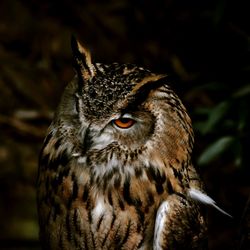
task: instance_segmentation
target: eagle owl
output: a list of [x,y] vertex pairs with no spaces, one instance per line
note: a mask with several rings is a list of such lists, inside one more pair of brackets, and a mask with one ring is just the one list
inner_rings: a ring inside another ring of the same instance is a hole
[[122,249],[126,250],[135,249],[175,249],[206,249],[206,221],[201,203],[215,205],[214,201],[204,193],[201,182],[191,161],[193,142],[193,134],[191,121],[181,101],[168,85],[167,75],[155,74],[148,70],[132,64],[109,64],[93,63],[90,54],[76,39],[72,38],[72,46],[76,75],[66,88],[47,135],[40,155],[37,193],[40,236],[43,249]]

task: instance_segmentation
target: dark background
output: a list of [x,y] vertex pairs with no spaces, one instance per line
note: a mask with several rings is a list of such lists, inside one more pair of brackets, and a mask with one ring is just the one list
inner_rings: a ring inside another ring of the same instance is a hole
[[243,213],[247,208],[247,202],[250,191],[249,159],[250,153],[250,110],[249,51],[250,47],[249,24],[247,1],[206,0],[202,1],[169,0],[147,1],[112,0],[106,1],[70,1],[0,0],[0,249],[39,249],[35,189],[38,156],[45,133],[64,88],[74,75],[70,46],[70,37],[73,32],[92,52],[94,61],[108,63],[116,61],[136,63],[159,73],[167,73],[174,89],[179,95],[188,109],[193,121],[196,141],[194,153],[194,161],[199,170],[209,195],[215,199],[218,205],[232,215],[233,220],[213,209],[209,209],[209,244],[211,249],[250,249],[245,238],[249,226],[250,216]]

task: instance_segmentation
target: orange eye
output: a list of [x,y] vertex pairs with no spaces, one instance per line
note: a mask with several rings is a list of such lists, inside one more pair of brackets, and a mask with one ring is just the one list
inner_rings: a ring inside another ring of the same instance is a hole
[[133,119],[127,118],[120,118],[113,121],[113,123],[118,127],[124,129],[130,128],[135,122]]

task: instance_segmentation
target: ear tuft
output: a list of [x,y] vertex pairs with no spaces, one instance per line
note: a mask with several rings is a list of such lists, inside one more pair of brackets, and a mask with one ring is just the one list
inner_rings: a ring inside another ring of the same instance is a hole
[[[146,87],[144,86],[156,85],[156,86],[160,84],[161,86],[160,80],[166,78],[167,76],[168,75],[160,74],[154,74],[147,76],[144,78],[139,82],[138,82],[132,90],[131,95],[133,95],[140,91],[142,91],[140,90]],[[149,88],[153,88],[152,86]]]
[[74,66],[76,70],[79,77],[83,77],[85,81],[86,80],[89,80],[95,76],[96,70],[94,66],[91,61],[91,56],[89,51],[79,43],[77,39],[72,34],[71,41],[71,45],[74,58]]
[[118,106],[116,107],[119,109],[124,109],[129,107],[130,106],[135,106],[144,101],[148,95],[148,94],[151,90],[156,88],[166,83],[166,79],[167,75],[159,74],[155,74],[151,73],[151,74],[145,77],[135,84],[135,85],[131,91],[123,101],[119,102]]

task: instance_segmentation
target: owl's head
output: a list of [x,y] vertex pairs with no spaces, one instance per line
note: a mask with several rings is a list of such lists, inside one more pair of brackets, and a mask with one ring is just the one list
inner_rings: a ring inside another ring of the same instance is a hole
[[167,84],[167,78],[165,75],[155,74],[146,69],[130,64],[122,64],[114,63],[109,65],[96,63],[92,63],[90,54],[78,41],[72,38],[72,46],[74,57],[74,65],[77,73],[75,78],[68,86],[65,91],[54,122],[61,132],[61,136],[63,140],[72,141],[72,147],[77,148],[81,155],[88,154],[94,152],[100,156],[105,153],[108,159],[112,154],[120,155],[125,152],[129,157],[133,156],[139,152],[145,159],[149,157],[153,161],[158,161],[162,159],[163,164],[171,164],[180,163],[188,158],[192,150],[193,140],[193,134],[190,120],[183,105],[177,96]]

